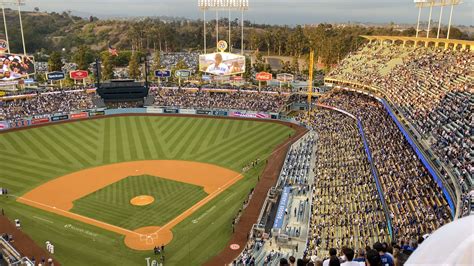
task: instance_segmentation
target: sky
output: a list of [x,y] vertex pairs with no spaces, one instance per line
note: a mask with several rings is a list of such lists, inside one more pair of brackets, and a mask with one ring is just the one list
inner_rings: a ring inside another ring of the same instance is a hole
[[[415,24],[418,16],[418,10],[414,5],[413,0],[249,0],[250,8],[245,15],[245,19],[258,23],[295,25],[296,24],[309,24],[325,22],[358,22],[391,23],[389,22]],[[27,4],[25,8],[30,10],[36,7],[43,11],[59,11],[70,10],[79,15],[93,15],[101,17],[108,16],[174,16],[194,19],[201,18],[202,14],[197,6],[197,0],[25,0]],[[474,0],[464,0],[462,4],[454,8],[453,25],[474,25]],[[447,24],[449,17],[449,9],[444,8],[443,23]],[[439,8],[433,8],[433,20],[438,21],[439,15]],[[422,11],[422,20],[428,21],[429,9]],[[234,18],[241,15],[233,13]]]

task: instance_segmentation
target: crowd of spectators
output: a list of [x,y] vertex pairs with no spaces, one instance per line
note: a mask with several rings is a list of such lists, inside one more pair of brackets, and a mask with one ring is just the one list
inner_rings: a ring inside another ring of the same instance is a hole
[[394,236],[398,239],[408,240],[426,233],[430,233],[451,220],[450,210],[441,190],[424,167],[407,141],[403,136],[380,102],[366,95],[351,92],[335,91],[321,100],[322,103],[345,110],[355,115],[361,120],[372,154],[374,162],[389,209],[393,227]]
[[0,117],[12,121],[24,119],[26,117],[36,116],[46,114],[63,113],[67,113],[72,111],[90,109],[94,107],[93,101],[94,93],[89,93],[82,91],[78,91],[60,92],[60,91],[45,93],[39,93],[11,101],[2,102],[2,108],[0,108]]
[[175,89],[162,89],[154,91],[155,99],[154,106],[162,106],[188,108],[213,108],[230,109],[254,111],[273,112],[278,112],[284,105],[287,102],[288,96],[277,94],[256,93],[238,92],[214,92],[199,90],[186,90],[174,88]]
[[174,53],[162,53],[160,56],[160,61],[161,66],[167,69],[171,69],[177,65],[180,62],[184,63],[188,68],[188,69],[193,71],[197,69],[199,64],[198,60],[199,58],[199,53],[193,52],[176,52]]
[[356,120],[339,112],[317,108],[311,115],[312,126],[318,137],[316,144],[316,151],[315,184],[313,188],[312,211],[313,215],[311,220],[308,247],[309,255],[318,255],[332,248],[340,249],[345,246],[351,246],[357,249],[361,249],[378,241],[388,241],[387,224],[380,199],[378,195],[374,179],[371,174],[370,165],[364,150],[363,143],[358,130]]
[[[359,83],[381,89],[391,104],[411,123],[425,145],[433,150],[435,155],[439,158],[458,179],[464,198],[474,185],[474,145],[471,137],[474,131],[473,125],[474,118],[472,110],[474,105],[474,79],[473,72],[474,53],[467,51],[445,50],[429,47],[407,48],[397,45],[390,45],[370,44],[344,60],[339,67],[329,74],[330,77]],[[465,205],[463,212],[467,214],[470,209]],[[366,66],[375,61],[379,63],[371,67]]]

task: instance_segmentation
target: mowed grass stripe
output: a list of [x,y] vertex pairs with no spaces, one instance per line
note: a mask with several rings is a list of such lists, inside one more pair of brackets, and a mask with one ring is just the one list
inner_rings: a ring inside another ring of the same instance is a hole
[[15,166],[15,167],[31,169],[35,169],[41,172],[60,173],[63,172],[61,167],[56,166],[49,166],[45,164],[34,162],[30,160],[19,160],[13,157],[2,156],[0,153],[0,160],[4,163]]
[[37,129],[38,137],[43,141],[41,142],[45,144],[42,146],[46,146],[60,161],[62,161],[67,164],[73,164],[77,166],[80,166],[80,164],[70,156],[68,149],[64,149],[64,148],[61,144],[60,146],[60,141],[55,139],[55,135],[51,132],[50,131],[49,127],[43,127],[38,130]]
[[84,155],[79,144],[76,144],[76,148],[67,141],[71,139],[67,136],[62,136],[58,134],[56,130],[51,127],[44,127],[45,132],[51,136],[49,139],[54,141],[57,144],[54,144],[60,148],[61,148],[62,152],[60,151],[63,155],[69,158],[71,158],[75,160],[83,166],[90,166],[93,162],[88,160],[87,155]]
[[63,157],[65,156],[61,156],[60,152],[55,148],[55,145],[51,145],[51,141],[49,140],[49,136],[44,135],[42,131],[42,127],[37,129],[29,130],[28,132],[37,142],[40,147],[47,155],[49,156],[37,158],[40,159],[48,160],[47,159],[56,161],[59,163],[65,163],[66,167],[72,162]]
[[130,136],[132,136],[132,141],[135,155],[134,157],[132,152],[132,157],[136,160],[140,160],[144,159],[143,147],[140,140],[140,135],[138,134],[134,119],[131,118],[133,117],[128,117],[127,122],[127,126],[128,130],[127,131]]
[[194,134],[196,129],[199,128],[201,122],[198,123],[198,119],[192,119],[191,118],[190,123],[188,123],[186,127],[185,126],[172,144],[170,150],[173,150],[173,155],[171,156],[179,156],[181,155],[180,151],[184,148],[185,150],[192,141],[195,136]]
[[203,142],[203,140],[208,134],[212,133],[210,129],[214,123],[211,122],[213,121],[209,119],[205,119],[201,125],[199,125],[199,128],[196,134],[193,138],[191,143],[190,144],[186,149],[181,151],[180,154],[183,153],[189,155],[191,155],[198,151]]
[[94,147],[82,142],[83,142],[83,140],[80,136],[75,138],[71,136],[70,131],[69,131],[65,128],[61,126],[58,127],[54,129],[62,133],[62,138],[66,140],[68,144],[68,146],[75,146],[77,151],[77,154],[81,154],[81,158],[84,158],[85,161],[87,161],[88,165],[92,165],[94,162],[96,158],[95,152],[92,152],[96,150]]
[[72,166],[64,164],[64,163],[58,161],[48,160],[47,158],[41,159],[37,158],[33,158],[26,155],[11,153],[6,151],[2,151],[0,154],[0,161],[4,158],[9,158],[14,160],[16,164],[21,165],[25,162],[29,162],[35,164],[41,165],[50,168],[58,168],[63,170],[64,171],[70,171],[74,168],[71,168]]
[[13,134],[9,133],[5,135],[5,136],[10,143],[14,146],[15,150],[16,150],[20,153],[25,154],[31,154],[32,150],[31,149],[22,139],[20,135],[20,133],[23,131],[19,131],[18,134]]
[[122,121],[121,117],[115,117],[115,118],[112,122],[112,124],[115,124],[116,142],[115,144],[117,148],[117,161],[120,162],[125,160],[124,149],[124,145],[126,142],[124,137],[124,134],[122,126]]
[[93,127],[89,126],[87,126],[92,124],[93,120],[88,120],[88,121],[72,123],[67,123],[63,125],[70,127],[72,127],[73,128],[77,126],[83,132],[89,136],[98,136],[96,135],[100,132],[103,123],[98,123]]
[[150,149],[151,144],[149,143],[150,139],[147,139],[144,132],[146,129],[143,122],[142,117],[138,118],[140,119],[135,119],[130,123],[134,123],[133,129],[134,135],[135,133],[138,137],[140,148],[139,150],[141,151],[143,159],[152,157],[151,156]]
[[203,158],[204,160],[208,158],[211,154],[213,155],[217,153],[224,153],[228,152],[233,149],[231,147],[237,148],[242,147],[242,141],[250,139],[255,138],[255,136],[267,131],[267,129],[271,127],[271,123],[264,123],[258,132],[250,131],[249,131],[244,134],[239,135],[223,143],[217,143],[214,145],[206,147],[207,148],[195,156],[199,157],[204,156]]
[[264,137],[258,138],[248,143],[248,145],[244,145],[240,150],[236,152],[231,155],[224,157],[220,157],[216,158],[224,163],[233,164],[235,167],[240,158],[244,158],[246,154],[250,155],[253,159],[263,155],[262,151],[256,148],[263,145],[266,143],[272,144],[282,142],[277,138],[288,130],[285,128],[277,128],[265,133],[268,133]]
[[207,152],[205,154],[202,158],[204,160],[211,160],[216,163],[217,158],[224,158],[236,152],[238,152],[241,147],[246,147],[247,145],[251,146],[257,140],[264,137],[268,132],[267,129],[271,128],[271,124],[269,124],[265,126],[265,128],[258,132],[253,133],[251,137],[240,136],[220,146],[220,147]]
[[[161,123],[157,123],[157,127],[163,134],[163,139],[168,140],[169,140],[170,137],[175,136],[177,132],[181,130],[182,126],[188,121],[188,118],[184,118],[177,121],[173,120],[169,118],[162,118],[162,119],[172,121],[171,125],[169,125],[165,127]],[[160,120],[157,121],[160,121],[161,119]]]
[[136,158],[136,154],[132,155],[133,143],[133,136],[130,135],[128,131],[127,118],[129,117],[120,117],[121,125],[120,129],[121,129],[123,140],[122,144],[123,142],[124,161],[130,161],[132,157],[133,158]]
[[33,151],[33,153],[37,155],[37,157],[43,158],[47,158],[45,153],[37,146],[37,142],[33,137],[31,134],[25,134],[25,131],[19,131],[18,134],[19,136],[22,140],[27,145],[29,149]]
[[192,119],[186,118],[186,121],[184,125],[177,131],[171,137],[167,138],[167,143],[169,144],[168,148],[170,151],[173,157],[177,154],[177,150],[179,149],[178,145],[179,146],[183,144],[183,142],[187,141],[184,137],[187,133],[192,132],[194,132],[190,129],[193,129],[197,121],[197,119]]
[[81,140],[83,142],[94,151],[96,151],[98,135],[98,131],[97,131],[93,133],[88,132],[86,128],[81,124],[83,123],[77,123],[77,126],[70,123],[67,123],[63,125],[60,125],[69,133],[76,138]]
[[102,152],[102,163],[107,164],[111,161],[111,157],[110,159],[111,153],[111,138],[110,129],[111,131],[110,120],[112,119],[105,119],[101,132],[102,132]]
[[159,140],[162,136],[161,134],[155,134],[152,124],[149,118],[150,117],[145,117],[144,127],[145,131],[144,132],[146,137],[149,138],[152,144],[153,150],[150,150],[151,154],[152,152],[151,158],[156,159],[164,159],[169,158],[169,152],[165,152],[165,148],[161,143]]

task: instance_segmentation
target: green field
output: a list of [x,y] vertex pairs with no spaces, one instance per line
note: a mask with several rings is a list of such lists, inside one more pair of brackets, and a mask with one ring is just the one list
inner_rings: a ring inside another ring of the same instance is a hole
[[[20,196],[43,183],[65,174],[96,166],[127,161],[155,159],[166,159],[196,161],[215,164],[239,172],[244,165],[257,158],[266,158],[276,146],[295,132],[287,126],[264,122],[187,117],[145,116],[126,116],[84,121],[50,126],[0,134],[0,187],[7,187],[11,194]],[[124,244],[122,236],[102,229],[15,202],[13,197],[0,197],[0,207],[5,209],[6,214],[10,219],[21,218],[23,230],[42,246],[47,239],[54,244],[57,250],[55,257],[64,265],[145,265],[145,258],[153,256],[152,252],[141,252],[128,249]],[[244,178],[173,228],[173,240],[166,248],[166,261],[168,265],[200,265],[223,249],[231,235],[231,221],[238,211],[249,190],[254,187],[264,166],[261,163],[258,167],[246,173]],[[108,213],[103,212],[101,219],[107,219]],[[129,223],[126,219],[114,223]]]
[[[113,225],[132,230],[142,227],[151,226],[162,226],[189,208],[208,195],[202,187],[166,179],[146,175],[144,176],[138,176],[128,177],[75,201],[72,212],[96,219]],[[149,195],[154,197],[155,201],[151,204],[144,206],[134,206],[129,203],[131,198],[142,195]]]

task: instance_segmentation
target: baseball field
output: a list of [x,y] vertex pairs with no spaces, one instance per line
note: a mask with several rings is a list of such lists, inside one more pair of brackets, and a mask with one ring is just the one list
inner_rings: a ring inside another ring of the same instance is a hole
[[[0,205],[10,219],[21,219],[23,229],[42,247],[47,240],[55,245],[55,257],[64,265],[146,265],[146,258],[157,259],[152,250],[154,246],[165,245],[166,265],[200,265],[219,253],[227,244],[232,234],[232,220],[237,214],[248,194],[258,181],[258,177],[265,167],[265,160],[279,144],[287,140],[295,131],[284,125],[259,121],[167,116],[124,116],[89,120],[45,126],[0,134],[0,187],[9,188],[9,197],[0,197]],[[258,157],[261,163],[245,172],[241,171]]]

